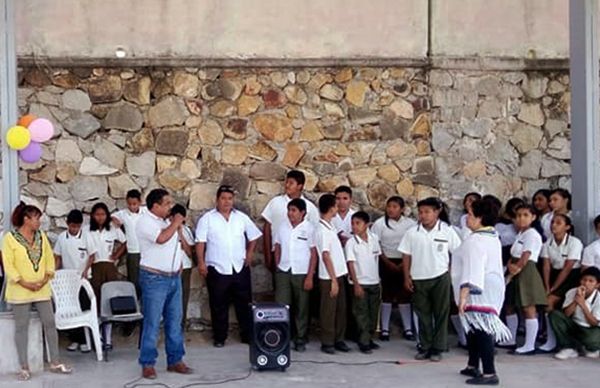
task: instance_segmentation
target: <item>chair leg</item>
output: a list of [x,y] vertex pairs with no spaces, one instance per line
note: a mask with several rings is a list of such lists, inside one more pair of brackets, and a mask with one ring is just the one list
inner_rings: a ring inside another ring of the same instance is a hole
[[[103,359],[103,349],[100,337],[99,327],[96,325],[92,324],[90,328],[94,342],[95,352],[96,350],[97,361],[102,361]],[[86,329],[86,340],[88,340],[89,342],[88,336],[87,327]]]
[[90,329],[88,327],[84,327],[83,330],[84,330],[86,345],[89,348],[91,348],[90,335]]

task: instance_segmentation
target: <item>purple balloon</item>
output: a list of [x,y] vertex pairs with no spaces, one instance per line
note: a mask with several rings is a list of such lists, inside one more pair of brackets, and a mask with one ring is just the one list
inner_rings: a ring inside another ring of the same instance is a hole
[[42,153],[42,149],[40,143],[35,142],[31,141],[29,145],[24,149],[19,151],[19,155],[22,161],[29,163],[35,163],[40,160]]

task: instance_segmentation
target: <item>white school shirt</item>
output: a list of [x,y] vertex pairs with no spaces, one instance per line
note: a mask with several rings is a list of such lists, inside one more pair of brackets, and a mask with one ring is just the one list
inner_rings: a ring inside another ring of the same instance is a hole
[[552,268],[559,270],[563,269],[566,261],[571,260],[575,261],[573,268],[581,268],[581,258],[583,247],[582,242],[574,236],[566,234],[562,242],[558,243],[555,240],[554,236],[547,240],[543,245],[540,255],[540,257],[550,259]]
[[[271,230],[273,231],[277,230],[280,224],[288,219],[287,212],[287,205],[292,199],[285,194],[274,197],[269,202],[261,214],[262,217],[271,224]],[[305,219],[316,226],[319,221],[320,217],[319,211],[313,203],[302,195],[300,198],[306,202],[307,210]]]
[[450,253],[460,246],[461,242],[460,238],[453,228],[444,222],[438,220],[435,226],[429,231],[424,228],[421,224],[414,226],[406,232],[398,248],[400,252],[411,256],[411,263],[410,274],[413,280],[422,280],[435,278],[447,272],[449,268]]
[[136,234],[136,226],[140,218],[149,210],[144,206],[140,206],[138,213],[133,213],[127,208],[115,212],[112,216],[118,219],[123,225],[125,230],[125,234],[127,238],[127,253],[139,253],[140,251],[139,245]]
[[331,260],[336,278],[347,274],[347,267],[344,252],[336,231],[332,224],[323,219],[321,219],[315,233],[316,245],[319,258],[319,279],[324,280],[331,280],[323,259],[323,252],[329,252],[330,260]]
[[[181,246],[181,241],[178,245],[177,253],[182,264],[182,269],[190,269],[193,267],[193,263],[190,257],[186,253]],[[195,240],[192,231],[187,225],[183,225],[182,232],[182,236],[189,245],[194,249]]]
[[538,259],[540,255],[543,243],[542,242],[542,238],[538,232],[534,228],[530,228],[523,232],[520,232],[517,234],[515,243],[511,247],[510,253],[513,258],[520,259],[523,253],[524,252],[528,251],[531,253],[528,260],[537,263]]
[[516,239],[518,233],[514,225],[514,224],[497,223],[495,226],[496,231],[498,232],[502,247],[503,246],[511,246],[515,243]]
[[378,237],[383,254],[388,258],[392,258],[397,259],[402,258],[402,253],[397,250],[403,237],[408,230],[418,224],[413,219],[403,216],[398,221],[391,219],[388,220],[389,227],[385,224],[385,216],[376,220],[371,227],[371,232],[375,234]]
[[288,222],[283,222],[275,232],[273,241],[281,247],[281,257],[278,265],[278,269],[285,272],[290,271],[295,275],[303,275],[307,274],[309,269],[311,256],[311,249],[317,246],[314,239],[315,230],[314,226],[308,221],[304,220],[294,228],[288,219]]
[[104,229],[92,231],[88,228],[83,232],[88,233],[96,252],[95,253],[94,263],[107,262],[113,262],[110,258],[114,251],[115,242],[126,243],[126,237],[120,228],[111,225],[109,230]]
[[196,227],[196,243],[206,243],[205,259],[206,265],[214,267],[217,272],[223,275],[232,275],[234,271],[238,274],[243,268],[246,255],[246,247],[247,241],[253,241],[263,236],[258,228],[247,215],[236,209],[232,210],[228,220],[216,209],[212,209],[202,216],[199,220]]
[[590,267],[594,266],[600,269],[600,239],[597,239],[585,248],[583,252],[581,264],[586,267]]
[[350,208],[346,214],[345,218],[342,218],[338,212],[332,220],[332,224],[336,229],[338,234],[342,233],[342,236],[348,239],[352,237],[352,232],[351,221],[352,215],[357,212]]
[[169,221],[159,217],[150,211],[147,211],[140,219],[136,226],[136,236],[138,240],[140,251],[140,266],[151,268],[162,272],[171,273],[179,271],[182,266],[181,257],[177,252],[181,250],[177,232],[169,240],[162,244],[157,243],[157,240],[162,231],[170,225]]
[[[598,290],[594,290],[594,291],[586,300],[586,304],[589,309],[594,317],[598,320],[600,320],[600,293]],[[571,318],[576,323],[580,326],[589,328],[591,326],[587,321],[584,313],[581,307],[577,306],[574,313]],[[577,291],[577,288],[573,288],[567,292],[565,296],[565,300],[563,304],[563,308],[567,307],[574,302]]]
[[[377,285],[380,283],[379,268],[379,258],[381,251],[379,241],[376,235],[368,231],[368,242],[356,235],[352,236],[347,242],[345,246],[346,262],[353,262],[358,282],[361,285]],[[352,279],[349,278],[349,283],[353,284]]]
[[78,272],[83,273],[90,256],[97,252],[90,235],[81,228],[77,235],[72,235],[66,230],[59,234],[59,235],[54,246],[54,254],[60,256],[61,256],[63,269],[77,270]]

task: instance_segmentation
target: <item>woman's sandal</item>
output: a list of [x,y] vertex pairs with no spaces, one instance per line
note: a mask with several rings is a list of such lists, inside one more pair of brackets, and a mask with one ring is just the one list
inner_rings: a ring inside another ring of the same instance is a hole
[[31,372],[27,369],[21,369],[17,375],[18,380],[23,381],[27,381],[31,379]]
[[72,368],[64,364],[57,364],[55,365],[51,365],[49,370],[53,373],[64,374],[71,374],[72,372]]

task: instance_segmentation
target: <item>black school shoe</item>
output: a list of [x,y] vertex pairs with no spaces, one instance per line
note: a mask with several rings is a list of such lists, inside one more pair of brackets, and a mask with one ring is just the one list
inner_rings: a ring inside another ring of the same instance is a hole
[[321,352],[332,355],[335,354],[335,347],[330,345],[321,345]]
[[416,338],[412,330],[406,330],[403,332],[403,336],[405,340],[414,341],[416,340]]
[[380,345],[371,340],[369,344],[369,347],[373,350],[375,350],[380,349]]
[[424,361],[422,360],[427,360],[430,358],[431,354],[429,351],[425,351],[421,350],[414,356],[415,360]]
[[306,346],[304,342],[300,341],[299,341],[295,343],[294,349],[299,352],[304,352],[306,350]]
[[485,377],[481,376],[472,378],[465,381],[467,382],[464,383],[471,385],[499,385],[499,379],[497,375],[492,375],[494,376]]
[[346,353],[351,351],[350,347],[344,342],[343,341],[339,341],[334,345],[335,350]]
[[379,336],[379,340],[384,341],[390,341],[390,336],[389,331],[382,331]]
[[472,377],[480,377],[481,375],[481,373],[478,368],[466,367],[466,368],[460,371],[459,373],[462,375]]
[[372,350],[370,345],[368,344],[360,344],[359,342],[358,346],[361,353],[366,354],[372,354]]

